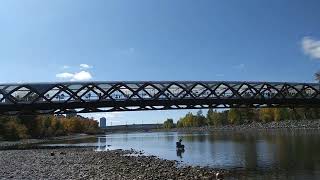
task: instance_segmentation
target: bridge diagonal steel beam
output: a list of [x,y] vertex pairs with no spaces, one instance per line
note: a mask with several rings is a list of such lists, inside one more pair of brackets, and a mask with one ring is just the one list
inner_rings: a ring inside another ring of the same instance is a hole
[[233,107],[237,108],[248,107],[252,108],[271,107],[320,107],[320,83],[299,83],[277,82],[218,81],[138,81],[106,82],[81,82],[37,83],[9,84],[0,84],[0,115],[33,114],[57,114],[75,112],[81,113],[94,112],[133,111],[183,109],[220,108],[229,108]]

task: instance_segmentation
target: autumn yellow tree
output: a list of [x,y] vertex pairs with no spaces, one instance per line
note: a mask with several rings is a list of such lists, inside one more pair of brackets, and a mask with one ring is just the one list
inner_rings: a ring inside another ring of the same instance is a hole
[[228,121],[232,124],[240,124],[242,123],[241,114],[240,110],[236,108],[231,108],[228,113]]
[[264,122],[270,122],[274,120],[274,109],[270,108],[263,108],[259,110],[259,119]]

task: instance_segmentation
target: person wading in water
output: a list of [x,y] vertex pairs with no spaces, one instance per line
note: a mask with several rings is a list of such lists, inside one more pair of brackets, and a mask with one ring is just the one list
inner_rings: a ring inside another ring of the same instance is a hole
[[177,143],[176,141],[176,148],[179,149],[184,149],[184,145],[181,144],[182,140],[181,138]]

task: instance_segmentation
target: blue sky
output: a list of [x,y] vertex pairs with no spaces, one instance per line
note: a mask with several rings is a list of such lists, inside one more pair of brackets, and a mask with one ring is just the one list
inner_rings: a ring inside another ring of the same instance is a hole
[[[0,77],[0,82],[36,82],[82,80],[227,80],[274,81],[287,81],[310,82],[314,81],[313,73],[320,69],[320,35],[319,10],[320,4],[319,0],[310,0],[306,1],[296,0],[205,0],[198,1],[190,0],[135,0],[116,0],[112,1],[102,0],[89,1],[79,0],[30,0],[26,1],[10,0],[2,0],[0,4],[0,62],[1,66]],[[161,122],[167,117],[172,117],[176,119],[187,111],[161,111],[157,112],[136,112],[103,114],[116,124],[139,122]],[[101,115],[93,114],[88,116],[98,117]]]

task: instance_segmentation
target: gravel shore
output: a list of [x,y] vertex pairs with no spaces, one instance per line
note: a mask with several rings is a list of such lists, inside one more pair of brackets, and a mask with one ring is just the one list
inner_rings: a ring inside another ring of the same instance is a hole
[[37,144],[41,144],[42,143],[55,141],[64,140],[83,139],[92,137],[93,138],[97,137],[95,135],[79,134],[73,134],[75,135],[64,136],[54,137],[46,139],[22,139],[18,141],[0,141],[0,150],[15,149],[23,149],[33,147],[37,147]]
[[203,167],[179,166],[176,161],[172,161],[160,159],[154,156],[145,156],[138,152],[132,151],[117,150],[107,151],[93,151],[93,149],[87,148],[68,148],[66,149],[41,149],[19,150],[8,150],[0,151],[0,179],[108,179],[112,180],[117,179],[131,179],[190,179],[216,179],[215,175],[218,171],[223,174],[226,179],[231,172],[212,169]]

